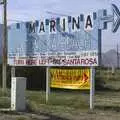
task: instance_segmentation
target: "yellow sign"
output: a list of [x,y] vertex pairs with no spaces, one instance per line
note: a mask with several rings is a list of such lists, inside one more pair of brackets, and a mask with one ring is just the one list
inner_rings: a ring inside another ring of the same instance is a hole
[[59,88],[74,89],[90,89],[90,69],[86,68],[82,69],[56,69],[52,68],[54,69],[50,69],[51,81],[51,87],[54,88]]

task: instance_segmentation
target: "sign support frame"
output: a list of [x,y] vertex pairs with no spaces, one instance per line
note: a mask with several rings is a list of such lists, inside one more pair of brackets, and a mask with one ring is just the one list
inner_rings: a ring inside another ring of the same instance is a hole
[[93,67],[91,67],[90,72],[91,70],[91,74],[90,85],[90,110],[93,110],[94,109],[94,105],[95,93],[95,68]]
[[15,66],[12,66],[11,69],[11,78],[16,76],[15,73]]
[[46,69],[46,103],[48,103],[50,92],[50,72],[49,71],[50,67],[47,66]]

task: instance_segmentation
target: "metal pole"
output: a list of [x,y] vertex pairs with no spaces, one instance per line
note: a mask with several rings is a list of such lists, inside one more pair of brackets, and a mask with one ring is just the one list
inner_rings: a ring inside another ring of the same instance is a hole
[[95,79],[94,81],[95,73],[95,68],[91,67],[90,71],[91,69],[91,73],[90,86],[90,109],[93,110],[94,108],[94,103],[95,89]]
[[2,82],[3,86],[1,87],[3,87],[3,91],[6,91],[7,86],[6,82],[7,82],[6,78],[7,74],[7,0],[3,0],[3,10],[4,8],[3,13],[3,17],[4,23],[3,21],[4,25],[3,28],[3,32],[2,47]]
[[46,70],[46,103],[47,103],[49,99],[50,89],[50,80],[49,67],[47,67]]
[[119,70],[119,47],[117,43],[117,67]]
[[15,77],[15,68],[16,67],[12,66],[11,71],[11,78],[14,77]]

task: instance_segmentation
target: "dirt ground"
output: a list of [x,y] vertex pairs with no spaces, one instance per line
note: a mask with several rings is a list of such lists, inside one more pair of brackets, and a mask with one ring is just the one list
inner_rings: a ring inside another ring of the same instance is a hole
[[13,112],[1,111],[0,114],[0,120],[120,120],[120,97],[119,99],[120,92],[100,92],[96,93],[95,105],[95,109],[92,111],[88,109],[90,108],[79,108],[79,106],[76,108],[71,107],[67,106],[58,105],[43,105],[45,104],[37,105],[35,111],[19,112]]
[[62,114],[46,113],[39,112],[35,113],[27,113],[23,112],[19,113],[0,113],[0,120],[120,120],[120,112],[118,111],[104,110],[106,111],[102,110],[87,111],[81,110],[82,111],[78,110],[73,114],[72,114],[68,112],[65,111],[64,113],[64,110]]
[[[16,112],[0,111],[0,120],[120,120],[120,91],[104,91],[96,92],[95,97],[95,108],[93,111],[89,110],[89,105],[87,102],[89,102],[89,93],[84,93],[84,94],[77,92],[72,92],[74,93],[68,92],[58,92],[52,93],[52,99],[50,104],[44,104],[41,99],[42,97],[39,91],[37,92],[32,92],[34,91],[30,92],[29,91],[27,98],[28,99],[31,101],[31,108],[34,110],[30,110],[30,109],[25,112]],[[81,99],[85,100],[85,103],[82,103],[81,105],[82,100]],[[82,104],[86,104],[84,105],[82,107]],[[42,95],[44,94],[42,93],[41,93]],[[88,106],[85,105],[88,104]]]

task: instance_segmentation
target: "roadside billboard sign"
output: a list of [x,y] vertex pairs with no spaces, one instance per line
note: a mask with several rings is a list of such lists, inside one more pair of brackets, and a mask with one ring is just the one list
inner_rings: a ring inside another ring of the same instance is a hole
[[[103,9],[99,10],[96,12],[85,14],[81,14],[77,16],[71,16],[58,18],[44,19],[27,22],[18,23],[10,25],[8,29],[8,64],[14,66],[98,66],[100,62],[101,58],[101,46],[102,30],[107,29],[107,23],[109,22],[113,22],[113,32],[116,32],[119,27],[119,20],[120,22],[119,15],[119,11],[117,7],[113,4],[112,6],[114,15],[107,15],[107,10]],[[117,16],[117,20],[113,19],[116,15]]]

